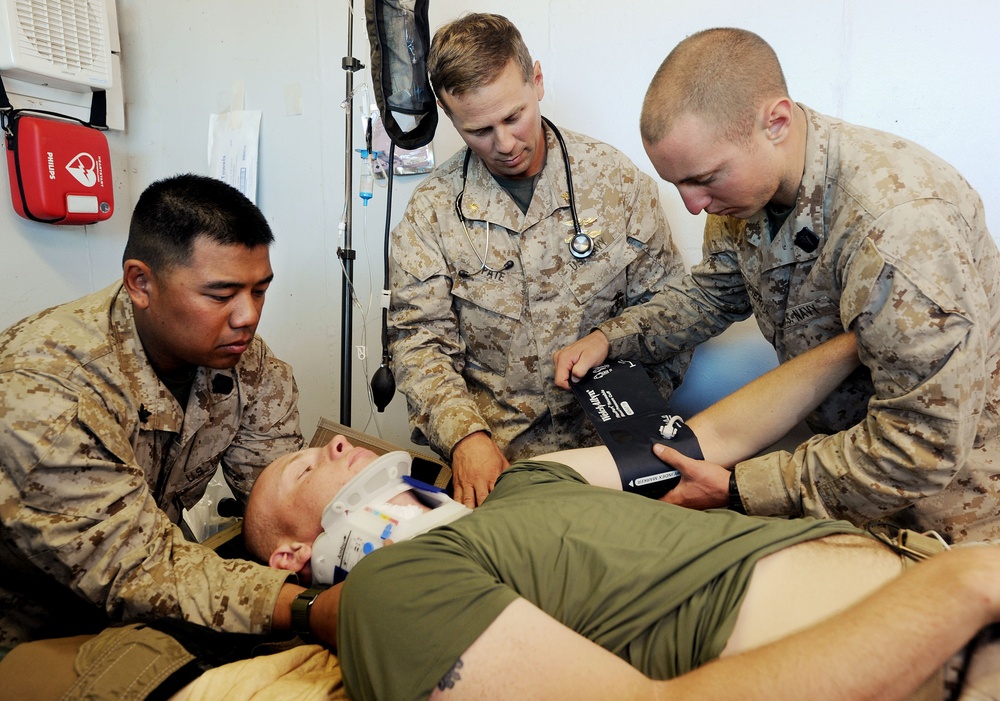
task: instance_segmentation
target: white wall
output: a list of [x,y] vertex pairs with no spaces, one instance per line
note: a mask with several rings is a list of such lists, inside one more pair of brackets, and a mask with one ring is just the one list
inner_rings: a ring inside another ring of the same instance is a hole
[[[235,85],[243,85],[246,108],[263,110],[258,202],[277,234],[271,260],[276,273],[260,330],[276,352],[294,365],[300,386],[303,426],[308,434],[320,414],[339,419],[341,274],[336,254],[339,220],[344,207],[345,79],[340,60],[346,55],[348,3],[311,0],[268,2],[261,0],[118,0],[126,100],[127,132],[112,135],[117,214],[108,222],[88,227],[60,228],[26,222],[0,202],[0,328],[31,312],[104,286],[119,274],[131,202],[151,180],[181,171],[206,172],[207,115],[229,106]],[[982,194],[992,230],[1000,235],[1000,184],[989,171],[1000,159],[994,125],[1000,80],[1000,47],[994,36],[1000,6],[987,0],[955,0],[947,5],[927,0],[887,0],[789,4],[772,0],[718,0],[712,3],[652,0],[615,3],[590,0],[432,0],[429,10],[432,28],[466,11],[496,11],[508,15],[521,29],[545,75],[544,113],[558,124],[599,137],[620,147],[651,175],[637,132],[639,105],[648,79],[671,47],[689,33],[711,26],[741,26],[761,33],[778,50],[793,97],[817,109],[916,140],[955,164]],[[371,291],[380,289],[385,192],[378,192],[370,207],[354,206],[355,283],[363,308],[355,313],[354,343],[367,345],[368,363],[354,362],[352,424],[396,442],[406,442],[405,400],[398,394],[383,415],[369,410],[366,376],[378,366],[380,311]],[[693,409],[774,364],[773,353],[750,321],[700,349],[677,403]],[[700,259],[700,218],[688,215],[670,186],[662,187],[664,206],[688,265]],[[434,145],[439,163],[459,147],[460,140],[444,117]],[[362,2],[355,7],[354,56],[369,63]],[[397,178],[393,217],[397,221],[418,176]],[[360,119],[355,119],[355,147],[361,146]],[[367,80],[367,70],[356,74],[356,85]]]

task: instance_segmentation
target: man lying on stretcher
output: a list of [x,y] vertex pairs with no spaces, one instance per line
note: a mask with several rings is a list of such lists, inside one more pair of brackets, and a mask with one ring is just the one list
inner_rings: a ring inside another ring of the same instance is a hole
[[[474,511],[393,546],[369,545],[343,584],[304,596],[301,623],[339,653],[348,694],[354,699],[499,698],[740,698],[744,699],[905,698],[926,682],[932,698],[942,698],[941,671],[983,627],[1000,619],[1000,547],[967,547],[937,555],[902,574],[901,557],[877,540],[843,521],[753,519],[730,511],[691,511],[621,491],[619,476],[606,448],[564,451],[510,466],[486,501]],[[316,539],[366,508],[399,528],[437,502],[421,488],[406,483],[383,503],[340,503],[338,494],[385,495],[380,489],[356,490],[357,481],[385,468],[375,455],[337,436],[328,446],[293,453],[269,466],[254,485],[244,525],[248,547],[271,565],[311,577]],[[857,364],[851,335],[834,340],[770,372],[689,421],[707,460],[730,465],[768,446],[797,422]],[[985,640],[966,672],[966,683],[996,697],[992,647]]]

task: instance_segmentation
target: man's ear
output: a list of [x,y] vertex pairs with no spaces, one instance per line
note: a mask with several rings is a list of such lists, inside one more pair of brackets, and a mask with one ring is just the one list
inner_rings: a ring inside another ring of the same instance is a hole
[[299,542],[287,542],[280,545],[271,555],[269,561],[269,566],[275,569],[290,571],[298,573],[310,562],[311,556],[311,546],[307,544]]
[[445,113],[448,118],[452,120],[452,115],[445,101],[439,96],[436,101],[438,105]]
[[535,91],[536,97],[539,102],[544,98],[544,81],[540,61],[535,60],[532,70],[532,83]]
[[154,281],[151,270],[147,264],[139,260],[129,259],[124,262],[123,271],[123,284],[131,299],[134,306],[140,309],[147,309],[150,303],[150,289]]
[[791,133],[795,106],[789,97],[782,97],[767,104],[762,112],[762,126],[766,131],[767,140],[775,144],[785,141]]

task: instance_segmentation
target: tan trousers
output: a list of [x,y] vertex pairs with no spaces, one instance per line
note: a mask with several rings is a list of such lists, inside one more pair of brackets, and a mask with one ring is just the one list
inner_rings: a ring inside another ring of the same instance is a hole
[[172,675],[195,658],[169,635],[139,624],[125,626],[107,629],[100,634],[29,642],[16,646],[0,663],[0,699],[15,701],[37,701],[85,699],[89,701],[117,701],[121,699],[144,699]]

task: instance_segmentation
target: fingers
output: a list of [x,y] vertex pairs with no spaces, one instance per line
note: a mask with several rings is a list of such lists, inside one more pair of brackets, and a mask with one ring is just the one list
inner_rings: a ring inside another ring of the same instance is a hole
[[453,499],[461,503],[471,509],[474,508],[483,502],[495,486],[496,476],[488,479],[481,476],[475,476],[472,480],[466,481],[457,479],[453,477]]
[[569,390],[571,381],[578,381],[593,367],[603,362],[607,357],[609,349],[609,342],[603,332],[595,331],[563,349],[555,352],[553,358],[555,366],[554,383],[562,389]]
[[492,485],[485,483],[474,483],[464,487],[456,483],[453,486],[454,500],[459,502],[471,509],[473,509],[484,501],[492,489]]
[[580,357],[570,355],[568,348],[556,352],[554,355],[555,368],[554,379],[556,386],[566,390],[570,389],[569,379],[572,371],[575,365],[578,361]]
[[464,470],[456,469],[457,465],[453,467],[453,499],[470,508],[475,508],[476,504],[476,495],[475,482],[468,477]]
[[686,462],[692,462],[693,460],[671,447],[656,442],[653,447],[653,452],[656,457],[666,464],[671,466],[683,472],[682,465]]
[[468,491],[474,491],[474,503],[470,508],[480,505],[487,498],[494,488],[500,472],[501,472],[509,466],[509,462],[501,455],[499,470],[486,479],[480,479],[475,482],[473,490]]
[[468,489],[463,491],[460,501],[468,508],[473,509],[478,505],[477,496],[474,488],[472,489]]
[[476,489],[475,496],[475,506],[481,505],[492,490],[492,485],[488,484],[483,484]]
[[467,493],[459,482],[453,479],[453,497],[454,501],[459,502],[467,506],[469,506],[466,495]]
[[688,457],[674,449],[657,443],[653,449],[654,454],[664,463],[678,470],[681,474],[681,481],[660,500],[694,509],[723,508],[728,505],[728,487],[730,472],[721,465]]

